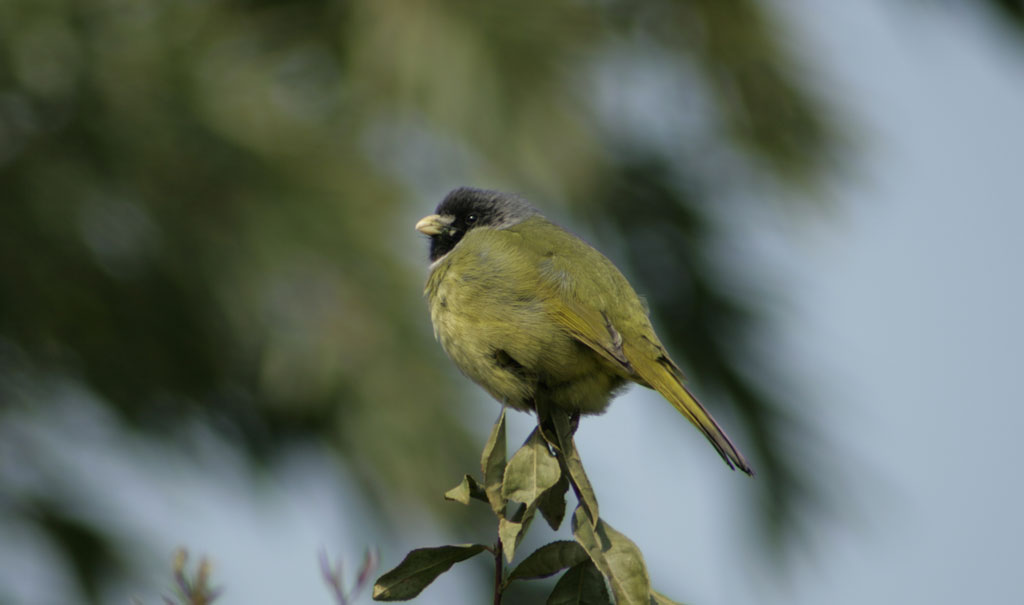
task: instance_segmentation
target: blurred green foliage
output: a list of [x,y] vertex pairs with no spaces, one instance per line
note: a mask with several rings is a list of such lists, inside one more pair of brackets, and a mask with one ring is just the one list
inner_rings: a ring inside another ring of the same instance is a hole
[[[471,460],[478,440],[461,423],[467,390],[433,342],[420,292],[422,252],[410,224],[452,186],[467,184],[524,191],[543,206],[561,200],[580,225],[621,246],[626,272],[649,298],[661,333],[699,381],[715,414],[732,415],[761,477],[763,527],[783,545],[819,487],[794,461],[800,402],[778,399],[749,359],[758,357],[750,338],[762,324],[758,302],[743,297],[713,265],[708,252],[723,235],[712,219],[716,199],[761,178],[812,188],[827,174],[839,141],[827,108],[813,96],[778,24],[762,3],[703,0],[469,2],[462,0],[224,0],[197,3],[156,0],[3,0],[0,14],[0,429],[18,412],[44,418],[60,409],[50,386],[69,381],[92,393],[128,431],[187,448],[189,426],[206,425],[257,464],[273,461],[292,443],[325,442],[352,470],[372,497],[400,495],[424,504]],[[51,539],[77,578],[84,601],[99,602],[104,584],[132,572],[109,528],[75,512],[73,495],[43,450],[30,456],[8,443],[0,469],[0,521],[29,523]],[[27,491],[23,474],[40,478]]]

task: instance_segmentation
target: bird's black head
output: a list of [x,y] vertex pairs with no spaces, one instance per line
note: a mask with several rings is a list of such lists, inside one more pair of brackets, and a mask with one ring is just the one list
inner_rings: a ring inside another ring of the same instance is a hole
[[430,257],[431,263],[448,253],[472,229],[482,227],[501,229],[514,225],[538,213],[528,202],[514,195],[493,191],[464,187],[451,191],[436,209],[436,214],[426,217],[417,224],[417,229],[430,236]]

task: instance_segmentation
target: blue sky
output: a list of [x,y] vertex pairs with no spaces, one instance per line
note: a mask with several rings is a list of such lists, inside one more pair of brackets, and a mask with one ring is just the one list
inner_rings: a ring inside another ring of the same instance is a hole
[[[674,593],[699,603],[1005,603],[1021,596],[1015,578],[1024,557],[1024,489],[1015,462],[1024,415],[1018,381],[1024,362],[1024,280],[1022,276],[1024,208],[1024,72],[1024,51],[970,13],[876,3],[833,3],[827,12],[808,2],[789,7],[800,49],[812,48],[823,92],[851,116],[862,151],[860,162],[836,191],[839,211],[817,221],[777,226],[776,241],[764,245],[771,268],[789,286],[793,305],[779,328],[781,356],[804,378],[819,426],[844,472],[835,496],[850,505],[846,514],[819,526],[810,551],[784,583],[762,581],[775,573],[751,560],[739,568],[731,563],[746,546],[737,540],[720,549],[714,536],[729,535],[731,494],[705,463],[693,469],[715,493],[686,497],[694,509],[714,520],[698,537],[683,527],[678,534],[710,548],[700,572],[678,579]],[[657,562],[657,532],[652,532],[647,558]],[[654,576],[673,578],[671,563]]]

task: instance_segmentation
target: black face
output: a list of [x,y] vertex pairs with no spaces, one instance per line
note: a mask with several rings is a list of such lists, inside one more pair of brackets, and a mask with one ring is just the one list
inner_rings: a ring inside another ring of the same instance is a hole
[[438,206],[435,212],[443,217],[452,217],[453,221],[440,234],[430,237],[430,259],[432,263],[453,249],[469,230],[478,227],[504,228],[516,224],[537,213],[535,209],[523,200],[513,195],[499,192],[464,187],[451,191]]

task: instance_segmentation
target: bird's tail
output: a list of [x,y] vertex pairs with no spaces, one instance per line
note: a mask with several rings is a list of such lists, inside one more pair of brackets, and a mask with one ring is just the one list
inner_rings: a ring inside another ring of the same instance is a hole
[[754,472],[744,457],[713,418],[683,384],[682,373],[670,359],[662,358],[648,371],[638,372],[647,383],[661,394],[682,414],[703,433],[730,467],[739,469],[752,477]]

